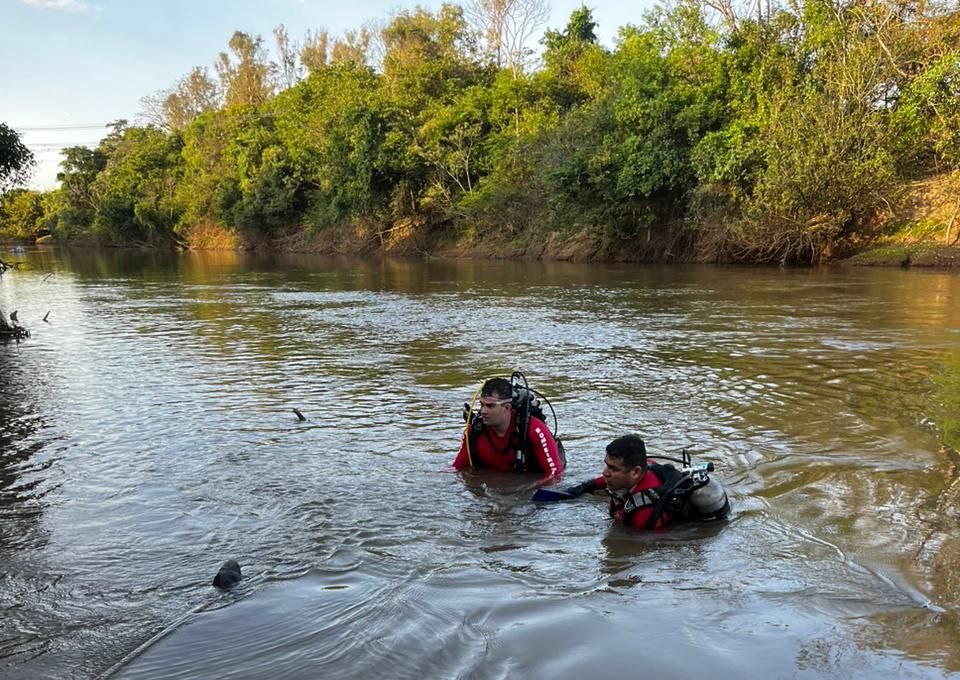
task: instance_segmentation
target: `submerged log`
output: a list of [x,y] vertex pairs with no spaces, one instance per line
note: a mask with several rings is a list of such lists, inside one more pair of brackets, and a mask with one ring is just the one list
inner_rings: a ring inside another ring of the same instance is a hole
[[16,318],[17,312],[12,312],[9,320],[2,310],[0,310],[0,340],[18,340],[26,338],[30,336],[29,330],[18,323]]
[[[29,330],[23,326],[19,324],[17,317],[17,309],[10,313],[9,320],[2,310],[0,310],[0,341],[11,340],[20,340],[30,336]],[[19,269],[20,262],[7,262],[0,258],[0,278],[8,269]]]
[[22,339],[28,338],[30,334],[29,330],[20,326],[10,328],[0,328],[0,341],[16,340],[18,341]]

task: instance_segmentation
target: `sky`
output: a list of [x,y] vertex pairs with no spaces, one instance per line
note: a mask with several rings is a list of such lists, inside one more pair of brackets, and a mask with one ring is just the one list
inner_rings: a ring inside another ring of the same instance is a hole
[[[367,20],[385,21],[400,11],[423,7],[436,10],[441,0],[384,1],[370,0],[0,0],[0,120],[20,132],[22,141],[33,151],[38,164],[29,185],[31,189],[55,189],[61,148],[74,145],[94,146],[108,131],[105,125],[120,118],[136,123],[143,109],[141,99],[170,87],[195,66],[208,66],[213,75],[213,64],[235,30],[263,36],[265,45],[274,46],[272,30],[282,23],[292,40],[301,40],[308,31],[327,30],[332,38],[362,26]],[[564,28],[571,12],[582,4],[592,9],[600,43],[613,48],[619,27],[638,22],[653,0],[551,0],[551,17],[541,30]]]

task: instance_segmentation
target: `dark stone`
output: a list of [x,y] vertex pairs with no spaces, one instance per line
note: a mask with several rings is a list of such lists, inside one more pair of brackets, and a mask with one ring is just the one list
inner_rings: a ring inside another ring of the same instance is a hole
[[236,561],[231,559],[226,561],[221,567],[214,579],[212,585],[220,588],[227,589],[233,586],[242,578],[240,565]]

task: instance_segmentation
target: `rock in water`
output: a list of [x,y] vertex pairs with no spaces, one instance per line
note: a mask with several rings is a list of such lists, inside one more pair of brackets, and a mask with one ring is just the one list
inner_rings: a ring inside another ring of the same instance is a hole
[[221,567],[214,579],[212,585],[220,588],[227,589],[239,582],[242,578],[240,565],[236,561],[231,559],[226,561]]

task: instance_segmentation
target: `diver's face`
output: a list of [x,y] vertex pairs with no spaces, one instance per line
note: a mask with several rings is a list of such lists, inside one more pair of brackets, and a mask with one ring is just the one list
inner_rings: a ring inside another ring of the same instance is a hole
[[604,460],[604,464],[603,475],[606,480],[607,487],[612,490],[630,489],[638,483],[643,476],[645,471],[642,466],[626,467],[622,458],[618,458],[607,455]]
[[480,405],[480,414],[484,425],[500,431],[507,429],[510,423],[512,411],[509,399],[499,399],[494,396],[481,396],[479,401]]

